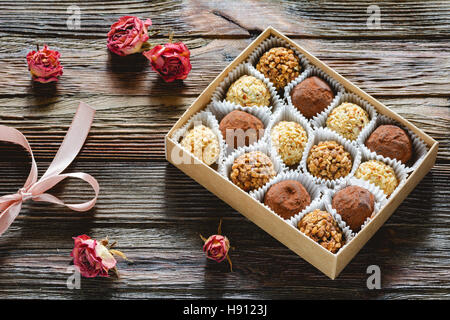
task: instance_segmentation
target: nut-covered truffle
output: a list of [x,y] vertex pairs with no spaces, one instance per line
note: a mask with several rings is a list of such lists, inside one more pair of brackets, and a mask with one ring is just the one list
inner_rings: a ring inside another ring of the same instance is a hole
[[346,176],[350,173],[352,166],[352,158],[349,152],[345,151],[343,146],[334,141],[322,141],[313,146],[310,151],[307,160],[308,169],[311,174],[316,177],[328,180],[334,180]]
[[295,180],[285,180],[272,185],[265,194],[264,200],[264,204],[271,208],[274,212],[283,218],[288,219],[306,208],[311,202],[310,195],[301,183]]
[[354,177],[366,180],[374,184],[384,191],[387,196],[391,195],[395,189],[398,185],[398,181],[393,168],[390,166],[380,161],[376,160],[370,160],[362,163],[358,168]]
[[302,81],[293,88],[291,92],[291,97],[292,103],[306,118],[311,118],[322,112],[328,106],[329,106],[334,98],[334,92],[328,84],[317,76],[312,76]]
[[264,125],[260,119],[246,112],[238,110],[234,110],[225,116],[220,123],[219,128],[227,144],[232,147],[235,148],[246,146],[255,142],[264,135]]
[[188,132],[181,142],[181,145],[190,152],[194,154],[195,156],[206,164],[209,165],[213,164],[219,157],[220,149],[219,142],[217,137],[210,128],[203,125],[199,125],[188,131]]
[[375,205],[374,195],[365,188],[358,186],[348,186],[335,193],[332,202],[332,206],[347,224],[354,232],[358,232],[365,220],[371,216],[374,210],[374,203]]
[[306,131],[301,125],[296,122],[290,121],[281,121],[272,128],[271,135],[271,141],[273,146],[278,152],[284,163],[289,166],[297,164],[301,161],[304,149],[307,142],[308,137]]
[[356,140],[364,127],[369,123],[369,116],[367,112],[359,106],[355,104],[346,102],[341,104],[337,107],[333,109],[326,121],[327,127],[337,132],[347,139],[352,140]]
[[272,178],[276,175],[272,161],[267,155],[259,151],[252,151],[244,154],[235,159],[231,171],[230,178],[232,182],[245,191],[249,191],[257,189],[264,185]]
[[370,150],[385,157],[388,157],[392,159],[396,159],[406,164],[411,159],[413,150],[411,139],[405,131],[399,127],[394,125],[381,125],[372,133],[366,141],[365,144]]
[[226,100],[240,105],[244,107],[257,106],[269,106],[271,96],[268,88],[264,82],[252,76],[244,75],[234,82],[229,88],[226,96]]
[[272,82],[277,90],[284,88],[287,84],[300,75],[301,67],[299,59],[292,49],[290,49],[283,47],[275,47],[264,53],[255,67],[259,71]]
[[330,213],[317,209],[305,215],[298,223],[298,229],[312,239],[331,252],[336,253],[345,243],[344,235],[334,219]]

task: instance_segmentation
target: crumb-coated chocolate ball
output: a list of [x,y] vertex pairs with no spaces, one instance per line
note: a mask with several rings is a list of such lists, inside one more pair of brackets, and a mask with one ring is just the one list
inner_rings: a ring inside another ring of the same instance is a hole
[[271,97],[270,92],[268,88],[264,82],[252,76],[244,75],[234,82],[229,88],[226,96],[226,100],[240,105],[244,107],[259,106],[269,106]]
[[372,133],[366,141],[365,144],[370,150],[375,152],[380,155],[401,161],[403,163],[407,163],[411,159],[413,150],[411,139],[405,131],[399,127],[394,125],[381,125]]
[[322,141],[313,146],[310,151],[307,160],[307,166],[310,173],[316,177],[328,180],[334,180],[348,175],[352,168],[352,158],[349,152],[346,151],[343,146],[335,141]]
[[283,218],[288,219],[306,208],[311,202],[310,195],[301,183],[295,180],[285,180],[272,185],[265,194],[264,200],[264,204],[271,208],[274,212]]
[[263,136],[264,132],[264,125],[262,121],[256,117],[246,112],[238,110],[234,110],[228,114],[220,121],[219,128],[222,133],[223,137],[228,145],[235,148],[246,146],[255,142]]
[[381,161],[377,160],[370,160],[360,164],[358,168],[355,173],[355,177],[361,179],[366,180],[382,189],[387,196],[390,196],[397,187],[399,183],[394,170],[391,166],[386,164]]
[[332,101],[334,97],[333,91],[328,84],[317,76],[312,76],[302,81],[293,88],[291,92],[291,97],[292,103],[306,118],[311,118],[323,111]]
[[217,137],[211,129],[203,125],[199,125],[189,130],[185,137],[181,140],[180,144],[186,149],[206,164],[209,165],[213,164],[219,157],[220,152],[220,148],[219,141]]
[[337,107],[332,110],[326,121],[326,126],[332,130],[337,132],[347,139],[352,140],[356,140],[363,129],[366,125],[370,122],[368,113],[364,109],[357,105],[353,103],[344,102]]
[[279,90],[283,88],[290,82],[300,75],[301,67],[299,58],[292,49],[290,49],[283,47],[275,47],[264,53],[257,64],[256,69],[272,82],[277,90]]
[[345,243],[345,238],[339,226],[330,213],[317,209],[305,215],[299,222],[297,226],[299,230],[326,249],[335,254]]
[[306,131],[299,123],[291,121],[281,121],[274,126],[271,132],[271,141],[274,148],[275,148],[285,164],[289,166],[292,166],[297,164],[301,161],[304,149],[306,145],[308,138]]
[[233,163],[230,175],[230,178],[232,182],[245,191],[251,191],[260,188],[276,175],[272,161],[267,155],[259,151],[251,151],[236,158]]
[[365,220],[371,216],[374,210],[374,195],[365,188],[358,186],[348,186],[335,193],[332,202],[332,206],[351,229],[355,232],[359,231]]

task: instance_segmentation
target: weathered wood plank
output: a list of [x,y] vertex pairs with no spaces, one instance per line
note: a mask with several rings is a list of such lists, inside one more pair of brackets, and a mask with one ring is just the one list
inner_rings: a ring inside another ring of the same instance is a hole
[[[39,96],[52,96],[71,95],[78,93],[86,95],[99,94],[161,96],[196,96],[250,43],[252,39],[228,40],[186,39],[186,43],[192,50],[192,71],[185,81],[166,84],[149,68],[147,59],[141,55],[135,55],[123,58],[110,54],[104,41],[93,40],[41,38],[20,37],[0,37],[0,69],[5,80],[0,83],[0,96],[7,97],[16,95]],[[450,71],[450,51],[447,41],[372,41],[304,39],[296,42],[370,94],[377,96],[439,96],[448,97],[450,90],[448,75]],[[28,51],[34,49],[36,43],[47,44],[61,52],[61,61],[65,68],[64,74],[59,82],[53,85],[42,85],[32,82],[28,73],[25,56]]]
[[[69,126],[79,101],[82,100],[96,108],[97,112],[93,126],[82,153],[78,157],[79,161],[88,160],[104,161],[115,159],[152,160],[164,160],[164,136],[184,111],[192,102],[194,98],[163,98],[139,96],[109,96],[97,95],[91,96],[77,95],[73,97],[39,99],[31,98],[4,98],[0,100],[0,123],[17,128],[25,134],[32,146],[36,158],[52,158],[56,152]],[[443,98],[380,98],[381,101],[425,131],[440,142],[440,149],[438,155],[438,161],[450,161],[450,138],[448,134],[450,126],[450,112],[448,99]],[[23,157],[23,152],[19,149],[2,145],[1,152],[1,159]]]
[[[425,178],[334,282],[329,279],[171,165],[164,163],[114,163],[107,165],[96,163],[77,163],[71,170],[87,171],[98,177],[103,190],[95,210],[87,214],[77,213],[58,207],[29,203],[24,206],[22,213],[0,241],[0,298],[36,297],[41,298],[162,298],[292,298],[406,298],[411,297],[432,298],[447,298],[450,287],[448,268],[450,262],[448,214],[448,181],[450,174],[448,166],[436,166]],[[120,246],[135,263],[120,262],[121,280],[96,279],[82,280],[82,290],[72,291],[65,288],[72,245],[71,236],[86,233],[98,238],[106,236],[119,241]],[[234,272],[228,274],[226,264],[219,265],[204,258],[198,233],[206,235],[215,232],[220,217],[224,219],[223,229],[235,248],[232,253]],[[379,265],[382,273],[382,290],[367,290],[365,282],[367,277],[366,268],[373,264]],[[10,176],[9,182],[0,184],[0,194],[6,192],[26,174],[15,163],[13,171],[1,165],[0,176]],[[78,182],[68,182],[64,191],[58,187],[55,194],[69,194],[86,198],[88,194]],[[128,180],[126,193],[120,186]]]
[[[369,29],[366,22],[373,12],[368,12],[368,6],[375,4],[370,1],[322,1],[318,2],[306,1],[259,1],[251,0],[226,2],[202,0],[198,1],[150,1],[138,0],[116,1],[36,1],[0,1],[0,32],[33,36],[38,35],[72,38],[103,38],[112,23],[120,16],[129,14],[152,19],[155,27],[166,33],[174,29],[181,34],[192,36],[223,37],[248,37],[265,29],[269,24],[290,36],[305,37],[355,37],[435,38],[439,37],[448,38],[450,34],[450,4],[446,1],[401,1],[377,1],[376,5],[380,8],[381,29]],[[66,22],[71,13],[67,13],[67,8],[77,4],[81,11],[81,30],[69,30]]]

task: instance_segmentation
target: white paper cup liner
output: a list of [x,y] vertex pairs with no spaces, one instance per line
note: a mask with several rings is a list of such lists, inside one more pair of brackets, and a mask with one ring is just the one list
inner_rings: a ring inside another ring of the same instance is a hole
[[[342,92],[339,96],[335,104],[334,104],[316,117],[314,119],[313,126],[318,128],[323,127],[323,128],[327,127],[326,122],[333,109],[346,102],[355,104],[359,106],[367,112],[369,116],[369,123],[363,128],[358,136],[356,140],[347,140],[351,142],[356,143],[360,137],[368,132],[372,132],[376,122],[378,115],[375,108],[369,103],[355,94],[346,92]],[[340,133],[336,132],[345,139]]]
[[[218,158],[215,163],[220,167],[220,165],[223,161],[226,155],[225,153],[226,147],[225,142],[219,129],[219,125],[217,120],[211,112],[205,110],[197,113],[192,116],[183,127],[174,132],[171,138],[183,149],[183,151],[188,153],[199,163],[204,163],[190,152],[183,147],[180,143],[182,139],[188,132],[191,129],[198,125],[203,125],[211,129],[217,137],[219,141],[220,153]],[[180,155],[180,162],[184,158]]]
[[393,198],[406,182],[408,174],[405,165],[398,161],[394,159],[386,158],[376,154],[363,149],[361,149],[361,164],[367,161],[372,160],[378,160],[392,167],[397,178],[398,184],[390,196],[386,195],[386,198],[389,199]]
[[[272,209],[264,204],[264,199],[265,195],[271,186],[279,182],[287,180],[294,180],[300,182],[304,186],[311,198],[311,203],[302,211],[306,210],[317,202],[321,201],[322,196],[326,193],[326,189],[322,187],[315,184],[310,177],[298,172],[292,171],[283,172],[278,175],[272,180],[263,187],[255,191],[250,192],[250,196],[256,199],[260,202],[270,211],[274,214],[277,215]],[[290,219],[286,219],[284,220],[290,221]]]
[[[212,95],[212,102],[227,102],[236,106],[242,106],[238,104],[231,102],[226,101],[226,97],[229,87],[237,80],[241,77],[245,75],[253,76],[258,79],[264,82],[269,90],[271,98],[270,103],[268,107],[271,111],[277,108],[282,101],[278,93],[271,82],[267,79],[260,73],[246,63],[242,63],[236,67],[228,73],[227,77],[219,84]],[[260,108],[264,106],[253,106],[251,107],[242,107],[247,109]]]
[[[250,146],[242,147],[237,149],[227,157],[221,163],[218,170],[220,174],[228,180],[232,182],[230,178],[230,175],[234,160],[240,156],[246,153],[254,151],[259,151],[267,155],[271,160],[273,164],[276,175],[265,184],[270,183],[270,181],[274,179],[278,174],[282,172],[282,162],[278,155],[271,153],[269,147],[265,141],[261,141],[257,143]],[[252,190],[248,192],[256,191],[264,187],[264,185],[258,189]]]
[[[325,204],[327,210],[335,210],[332,206],[332,200],[335,194],[339,191],[349,186],[358,186],[364,188],[374,195],[374,210],[371,216],[366,219],[361,227],[360,231],[371,221],[381,209],[387,201],[386,197],[384,193],[381,189],[365,180],[357,179],[353,177],[341,184],[336,186],[336,187],[328,192],[327,197]],[[354,236],[359,232],[352,231]],[[338,215],[340,213],[336,212]]]
[[[335,220],[342,231],[345,238],[345,244],[339,250],[336,254],[340,252],[353,238],[353,235],[351,230],[342,219],[340,215],[336,211],[336,210],[332,208],[329,210],[326,206],[326,199],[329,195],[325,194],[320,201],[314,203],[300,213],[291,218],[290,222],[292,226],[296,228],[300,232],[301,232],[297,227],[300,220],[307,214],[317,209],[329,212]],[[318,246],[322,246],[320,244],[316,243]],[[310,239],[311,241],[315,242],[314,240]]]
[[[215,116],[218,121],[219,125],[221,120],[228,114],[234,110],[238,110],[246,112],[258,118],[263,123],[264,127],[264,134],[258,140],[251,143],[250,145],[258,142],[263,140],[266,141],[266,137],[269,131],[267,130],[270,123],[272,114],[268,107],[257,107],[251,108],[247,107],[243,107],[227,101],[220,102],[214,101],[208,106],[207,110],[211,112]],[[230,144],[227,143],[227,137],[223,137],[226,147],[226,156],[232,153],[236,148],[234,148],[234,135],[233,137],[229,137],[232,143]]]
[[[254,70],[263,76],[260,72],[256,70],[256,66],[259,60],[264,53],[275,47],[285,47],[289,49],[292,49],[299,58],[299,61],[301,66],[300,77],[310,66],[310,65],[306,57],[298,50],[290,45],[284,40],[275,36],[272,36],[265,40],[258,46],[255,49],[248,57],[247,62]],[[280,88],[280,92],[284,92],[286,87],[281,89]]]
[[[303,155],[301,163],[301,167],[304,173],[312,178],[316,184],[325,185],[330,188],[334,188],[336,185],[344,182],[353,176],[361,161],[361,152],[359,148],[353,143],[327,128],[318,128],[313,131],[313,139],[309,139]],[[309,154],[312,147],[322,141],[330,141],[335,141],[343,146],[346,151],[349,152],[352,158],[352,168],[350,172],[347,176],[338,179],[332,180],[327,180],[322,178],[314,177],[309,171],[307,165],[307,159]]]
[[[413,149],[413,155],[412,159],[405,164],[405,169],[407,173],[411,173],[413,171],[421,164],[427,153],[427,147],[423,140],[418,137],[415,133],[406,127],[402,125],[396,121],[384,115],[379,115],[370,131],[366,131],[361,134],[356,142],[360,145],[361,149],[368,153],[372,153],[376,155],[376,152],[372,151],[366,147],[365,143],[368,138],[373,131],[380,126],[388,124],[397,126],[401,128],[406,131],[410,138],[412,143]],[[388,156],[383,158],[389,158]]]
[[[269,145],[271,152],[277,154],[281,157],[278,153],[277,149],[273,146],[271,138],[271,134],[273,127],[277,125],[280,121],[291,121],[295,122],[299,124],[304,128],[306,132],[308,137],[308,141],[313,137],[313,130],[308,120],[304,117],[301,114],[296,108],[290,106],[284,105],[272,115],[271,120],[268,127],[266,140]],[[301,169],[301,160],[299,164],[290,169]],[[289,169],[289,168],[283,161],[283,165],[285,169]],[[308,144],[307,141],[305,148]]]
[[344,91],[344,89],[338,82],[321,70],[316,67],[312,66],[293,81],[285,87],[284,96],[286,101],[288,105],[298,110],[292,103],[291,93],[294,87],[309,77],[316,76],[325,81],[332,89],[335,95],[330,105],[325,108],[322,112],[316,115],[312,119],[306,119],[314,125],[316,119],[321,116],[326,114],[330,110],[335,107],[340,97]]

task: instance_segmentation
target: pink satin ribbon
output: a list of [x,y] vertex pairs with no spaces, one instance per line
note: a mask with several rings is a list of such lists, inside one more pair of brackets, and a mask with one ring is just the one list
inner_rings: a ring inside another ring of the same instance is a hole
[[[38,202],[46,202],[63,205],[75,211],[86,211],[92,208],[96,203],[99,193],[100,188],[96,179],[88,174],[82,172],[66,174],[61,174],[71,163],[75,158],[81,149],[87,137],[91,127],[95,112],[95,110],[81,101],[72,123],[55,157],[44,175],[38,180],[38,172],[36,163],[30,146],[24,135],[19,131],[10,127],[0,125],[0,141],[4,141],[20,145],[28,151],[31,156],[32,162],[31,170],[25,184],[17,193],[0,197],[0,236],[6,231],[18,215],[22,207],[22,203],[28,200],[32,200]],[[69,177],[80,179],[90,184],[95,193],[95,197],[91,200],[87,202],[79,204],[66,204],[61,200],[54,196],[45,192],[53,187],[60,182]]]

